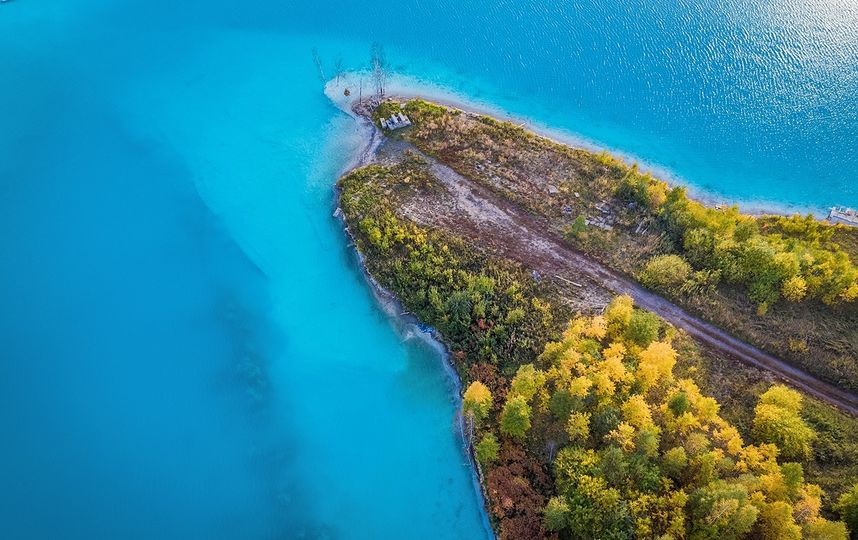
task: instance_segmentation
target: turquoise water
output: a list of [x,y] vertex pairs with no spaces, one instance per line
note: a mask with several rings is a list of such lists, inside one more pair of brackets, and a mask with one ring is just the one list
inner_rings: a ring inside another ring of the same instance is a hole
[[726,198],[816,207],[837,203],[858,205],[858,14],[853,3],[821,2],[638,3],[634,2],[443,2],[274,2],[86,0],[18,0],[0,5],[0,338],[3,350],[0,366],[0,538],[480,538],[489,535],[455,421],[456,389],[436,351],[408,328],[398,328],[372,296],[334,218],[332,184],[362,141],[358,127],[326,99],[310,51],[316,48],[329,77],[339,56],[347,69],[364,66],[371,41],[382,41],[395,70],[638,157]]

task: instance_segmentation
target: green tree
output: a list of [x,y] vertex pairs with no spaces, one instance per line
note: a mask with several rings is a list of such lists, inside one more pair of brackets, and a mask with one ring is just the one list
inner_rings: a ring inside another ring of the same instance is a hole
[[715,238],[713,232],[705,228],[694,228],[685,232],[683,239],[683,243],[684,255],[692,265],[698,268],[711,268],[714,266]]
[[545,375],[542,371],[538,370],[531,364],[526,364],[519,367],[511,383],[510,390],[511,395],[522,396],[525,400],[529,401],[545,383]]
[[855,484],[850,490],[842,494],[835,505],[835,509],[846,524],[853,538],[858,538],[858,484]]
[[772,245],[761,238],[755,237],[742,244],[739,261],[739,270],[742,282],[749,286],[749,296],[751,300],[758,304],[770,305],[776,301],[780,295],[781,285],[785,277],[782,267],[778,264],[776,256],[777,252]]
[[475,446],[475,453],[477,461],[482,465],[485,466],[494,461],[498,458],[499,450],[499,444],[494,434],[488,432]]
[[500,429],[502,433],[506,434],[519,439],[523,439],[531,426],[531,408],[526,399],[522,396],[514,396],[506,401],[502,413],[500,423]]
[[550,396],[549,408],[554,416],[556,418],[562,421],[568,419],[579,402],[579,398],[575,397],[567,389],[561,389],[556,391]]
[[627,503],[617,489],[607,486],[604,478],[582,475],[567,495],[569,510],[568,526],[571,538],[596,538],[610,540],[628,539],[632,537],[632,522]]
[[455,291],[447,299],[445,303],[445,311],[449,318],[445,329],[454,336],[458,337],[468,330],[471,320],[472,303],[469,295],[463,291]]
[[776,385],[760,396],[759,402],[755,409],[755,413],[753,421],[753,434],[757,441],[775,444],[780,449],[780,456],[786,459],[804,460],[810,457],[812,449],[811,444],[816,437],[816,433],[805,422],[799,415],[801,404],[801,396],[796,392],[781,385]]
[[599,453],[601,474],[604,479],[607,480],[608,484],[618,488],[622,488],[629,478],[628,469],[628,463],[624,451],[618,447],[613,445],[607,447]]
[[735,227],[733,234],[734,239],[739,242],[746,242],[751,238],[759,233],[759,228],[755,219],[751,218],[747,218],[738,222]]
[[668,403],[668,406],[673,413],[677,416],[681,415],[690,410],[690,404],[687,393],[684,391],[679,391],[671,397]]
[[544,511],[544,524],[547,531],[559,531],[566,526],[570,511],[568,503],[562,498],[554,496],[549,500]]
[[658,337],[661,326],[661,320],[653,313],[646,311],[636,310],[630,318],[625,336],[631,341],[641,347],[646,347]]
[[669,477],[675,480],[681,479],[688,465],[688,459],[686,451],[683,447],[679,446],[670,449],[663,454],[661,467],[664,473]]
[[689,500],[689,507],[691,516],[696,533],[693,537],[703,539],[718,539],[731,540],[741,538],[750,531],[757,519],[759,511],[750,501],[747,490],[743,485],[729,483],[723,480],[718,480],[696,491]]
[[781,471],[783,482],[787,492],[787,496],[791,499],[796,499],[804,483],[804,473],[802,465],[799,463],[784,463],[781,467]]

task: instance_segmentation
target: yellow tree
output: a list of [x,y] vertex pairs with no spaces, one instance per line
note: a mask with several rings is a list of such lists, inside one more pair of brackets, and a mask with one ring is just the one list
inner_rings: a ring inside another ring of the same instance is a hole
[[654,386],[660,382],[667,382],[672,381],[672,370],[675,365],[677,354],[670,344],[665,342],[652,342],[645,350],[641,352],[637,373],[638,378],[643,384],[646,389]]
[[633,299],[628,295],[622,295],[613,299],[607,307],[604,314],[608,324],[608,333],[613,336],[618,336],[623,334],[628,326],[634,311],[633,307],[634,305]]
[[775,444],[780,451],[780,456],[786,459],[807,459],[811,453],[811,443],[816,437],[816,433],[804,421],[799,415],[801,404],[801,396],[797,392],[782,385],[776,385],[762,395],[756,408],[753,423],[753,434],[758,441]]
[[477,422],[481,421],[487,417],[492,405],[493,399],[490,390],[481,381],[474,381],[469,386],[465,392],[463,398],[462,410],[466,416],[470,416]]

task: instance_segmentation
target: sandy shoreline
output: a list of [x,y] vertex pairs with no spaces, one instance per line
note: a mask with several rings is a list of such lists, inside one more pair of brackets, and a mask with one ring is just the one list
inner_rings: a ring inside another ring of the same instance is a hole
[[[421,323],[415,315],[407,311],[395,295],[380,284],[369,272],[364,255],[357,248],[354,237],[339,205],[339,189],[335,189],[337,203],[334,215],[340,222],[356,261],[378,304],[391,320],[403,341],[413,338],[422,339],[436,351],[447,376],[455,388],[453,395],[456,400],[457,411],[461,409],[463,386],[452,360],[452,353],[443,341],[439,332],[434,328]],[[483,510],[482,517],[487,534],[490,539],[497,538],[489,517],[490,513],[483,474],[476,461],[475,451],[471,440],[467,437],[464,420],[461,414],[457,413],[455,421],[458,434],[465,454],[468,458],[474,490],[480,500],[480,504]]]
[[[404,341],[413,338],[421,339],[430,345],[436,352],[448,378],[453,384],[457,410],[461,410],[463,385],[452,359],[452,354],[439,332],[433,327],[424,324],[414,315],[405,309],[395,294],[383,287],[371,274],[368,269],[365,256],[358,250],[355,239],[347,223],[339,202],[340,198],[339,186],[335,186],[335,208],[333,215],[340,223],[344,233],[349,242],[349,247],[377,303],[393,323],[397,332]],[[461,414],[456,413],[456,427],[465,454],[468,458],[474,490],[480,500],[484,527],[489,538],[493,540],[496,536],[489,517],[490,513],[483,474],[477,462],[472,441],[467,437],[464,420]],[[357,121],[361,130],[367,130],[366,143],[341,172],[341,176],[352,170],[366,165],[372,162],[384,138],[383,133],[368,120],[354,113],[351,108],[352,101],[345,101],[336,104]]]
[[[765,200],[743,200],[731,199],[697,186],[665,167],[648,161],[621,150],[601,145],[575,133],[551,127],[534,119],[515,116],[495,105],[474,99],[433,83],[402,75],[392,75],[386,87],[388,97],[403,99],[419,98],[468,113],[485,115],[520,125],[539,136],[565,146],[595,152],[605,151],[629,165],[637,163],[640,169],[666,182],[671,186],[682,186],[687,189],[689,197],[707,206],[723,205],[728,206],[736,205],[742,213],[758,216],[775,215],[811,214],[820,219],[825,219],[828,214],[827,208],[807,207]],[[325,93],[338,108],[365,124],[370,124],[353,113],[352,105],[357,102],[359,81],[363,80],[363,98],[371,97],[371,76],[365,72],[349,72],[341,75],[339,83],[330,80],[325,87]],[[363,162],[356,158],[346,170],[358,167]],[[371,141],[365,151],[374,149],[380,141]],[[351,95],[347,97],[343,95],[344,88],[349,88]]]

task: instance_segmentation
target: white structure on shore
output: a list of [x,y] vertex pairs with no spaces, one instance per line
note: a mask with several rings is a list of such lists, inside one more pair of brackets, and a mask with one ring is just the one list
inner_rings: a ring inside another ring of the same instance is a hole
[[851,208],[847,208],[844,206],[834,206],[828,214],[828,221],[835,223],[843,223],[847,225],[851,225],[854,227],[858,227],[858,210]]
[[382,118],[380,122],[383,128],[390,130],[394,130],[412,125],[412,123],[408,117],[402,112],[399,112],[392,115],[389,119]]
[[828,220],[834,223],[841,223],[853,226],[858,226],[858,213],[855,209],[844,207],[832,207],[828,216]]

